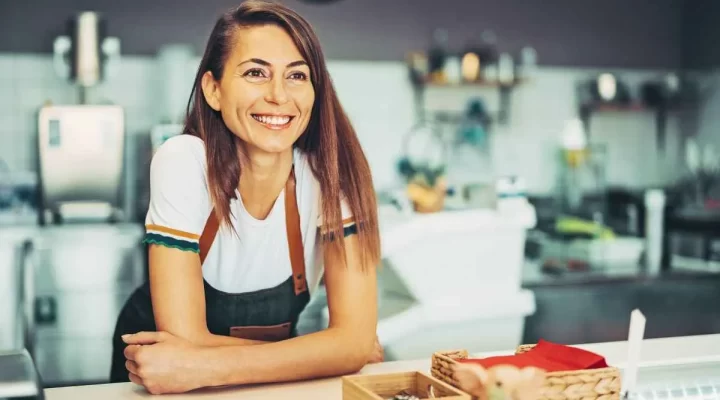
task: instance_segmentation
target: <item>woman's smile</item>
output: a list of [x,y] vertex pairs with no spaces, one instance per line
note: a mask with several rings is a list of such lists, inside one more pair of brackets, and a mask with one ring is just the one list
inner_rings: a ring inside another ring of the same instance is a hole
[[294,115],[272,114],[251,114],[252,118],[262,126],[268,129],[275,130],[282,130],[286,129],[291,126],[291,124],[295,117]]

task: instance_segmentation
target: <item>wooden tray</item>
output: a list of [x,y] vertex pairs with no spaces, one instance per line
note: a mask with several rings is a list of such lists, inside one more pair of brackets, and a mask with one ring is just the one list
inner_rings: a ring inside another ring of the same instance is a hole
[[358,375],[346,376],[342,378],[342,400],[385,400],[391,398],[402,391],[406,391],[423,399],[458,400],[472,400],[469,395],[442,381],[418,371],[400,373],[371,375]]

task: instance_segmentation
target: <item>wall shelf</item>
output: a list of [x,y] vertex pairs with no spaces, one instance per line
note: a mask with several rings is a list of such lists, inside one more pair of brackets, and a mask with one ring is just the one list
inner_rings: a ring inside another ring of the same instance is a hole
[[464,88],[490,89],[498,91],[499,99],[499,109],[496,116],[492,118],[493,122],[505,124],[509,121],[510,111],[510,99],[513,89],[517,86],[525,82],[522,78],[509,83],[498,81],[480,81],[451,83],[430,81],[413,81],[414,97],[418,120],[424,121],[426,117],[425,94],[426,89],[431,88],[451,89]]
[[662,105],[653,106],[642,103],[614,104],[609,103],[584,103],[579,106],[579,115],[582,121],[588,136],[590,136],[590,120],[593,114],[606,113],[655,113],[655,128],[657,148],[661,150],[665,149],[667,118],[669,113],[673,111],[680,111],[681,107],[673,106],[670,107]]

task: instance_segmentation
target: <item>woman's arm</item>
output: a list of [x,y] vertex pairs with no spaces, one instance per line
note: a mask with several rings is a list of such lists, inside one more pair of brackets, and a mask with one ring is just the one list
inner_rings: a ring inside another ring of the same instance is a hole
[[[367,363],[375,346],[377,318],[377,288],[375,266],[361,267],[357,238],[353,235],[345,238],[347,261],[346,266],[337,254],[325,254],[325,276],[330,314],[330,326],[325,330],[279,342],[248,346],[201,347],[163,332],[135,335],[124,340],[131,345],[126,348],[127,366],[133,382],[143,385],[152,393],[184,392],[201,387],[287,381],[342,375],[356,372]],[[172,326],[192,326],[171,322]],[[195,310],[196,319],[200,311]]]
[[153,157],[150,169],[150,201],[146,218],[146,233],[144,241],[149,244],[149,275],[153,313],[157,329],[200,345],[215,346],[238,344],[255,344],[251,341],[213,335],[207,330],[202,269],[198,253],[200,236],[212,208],[206,182],[204,160],[205,156],[204,145],[200,139],[187,135],[180,135],[167,140],[159,149]]
[[192,252],[151,244],[149,248],[149,277],[154,317],[158,331],[165,331],[200,346],[227,346],[261,344],[265,342],[212,334],[207,330],[205,300],[202,272],[198,255]]

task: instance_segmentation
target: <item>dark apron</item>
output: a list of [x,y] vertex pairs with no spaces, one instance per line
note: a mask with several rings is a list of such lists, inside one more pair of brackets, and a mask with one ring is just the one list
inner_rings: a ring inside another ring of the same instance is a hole
[[[238,294],[226,293],[212,287],[208,282],[204,280],[207,328],[212,334],[267,341],[279,341],[295,336],[298,317],[309,301],[309,296],[305,274],[304,253],[300,228],[300,220],[295,191],[294,167],[286,184],[285,193],[285,211],[288,246],[293,275],[284,282],[274,287],[253,292]],[[120,337],[124,334],[145,331],[156,331],[152,307],[149,282],[146,282],[133,293],[124,306],[118,319],[113,336],[113,346],[110,382],[129,382],[128,373],[125,366],[124,350],[126,346]],[[219,228],[219,221],[213,209],[201,234],[199,242],[201,264],[203,263]]]

